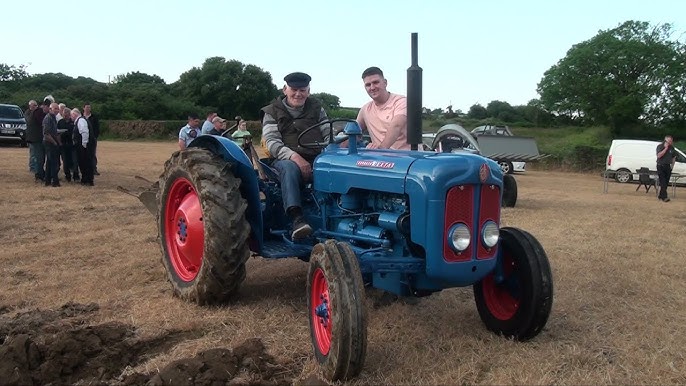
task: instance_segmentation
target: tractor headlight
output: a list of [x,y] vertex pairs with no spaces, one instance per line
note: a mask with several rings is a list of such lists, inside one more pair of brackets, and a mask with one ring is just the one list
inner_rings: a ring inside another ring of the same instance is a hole
[[458,223],[450,228],[450,230],[448,233],[448,239],[449,243],[454,250],[458,252],[462,252],[466,250],[469,246],[471,237],[469,229],[466,225],[462,223]]
[[487,248],[491,248],[495,246],[499,239],[499,229],[496,223],[489,220],[484,225],[482,229],[482,241],[483,245]]

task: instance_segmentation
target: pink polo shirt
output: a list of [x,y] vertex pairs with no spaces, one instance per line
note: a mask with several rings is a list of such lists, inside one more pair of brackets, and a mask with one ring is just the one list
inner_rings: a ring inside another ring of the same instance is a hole
[[[357,117],[357,122],[364,122],[373,144],[380,144],[384,139],[394,117],[399,115],[407,116],[406,97],[391,93],[389,98],[382,106],[377,106],[373,100],[365,104],[360,110]],[[410,150],[411,148],[407,141],[406,127],[400,134],[396,141],[391,147],[391,149],[402,150]]]

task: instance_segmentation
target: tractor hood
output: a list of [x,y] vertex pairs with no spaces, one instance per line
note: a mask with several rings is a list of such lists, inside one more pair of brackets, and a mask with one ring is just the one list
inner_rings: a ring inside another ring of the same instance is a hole
[[502,184],[502,176],[496,163],[483,157],[467,153],[456,154],[415,151],[373,150],[360,149],[358,153],[350,154],[347,148],[326,151],[314,161],[314,190],[331,193],[347,193],[353,188],[384,191],[390,193],[405,194],[408,181],[415,189],[421,187],[423,191],[429,184],[440,188],[441,194],[445,194],[444,187],[460,184],[479,184],[479,169],[484,163],[488,164],[491,170],[488,176],[488,183]]

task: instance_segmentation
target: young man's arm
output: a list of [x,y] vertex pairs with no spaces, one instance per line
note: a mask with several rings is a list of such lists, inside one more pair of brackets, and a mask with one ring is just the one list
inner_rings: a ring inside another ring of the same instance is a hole
[[406,115],[396,115],[392,120],[389,128],[383,141],[379,146],[379,148],[386,149],[391,148],[395,143],[404,130],[406,130],[407,124],[407,119]]

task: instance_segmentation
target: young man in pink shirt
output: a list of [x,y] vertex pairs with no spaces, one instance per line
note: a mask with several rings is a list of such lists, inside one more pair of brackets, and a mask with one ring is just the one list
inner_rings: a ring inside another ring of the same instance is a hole
[[362,72],[362,77],[366,91],[372,100],[364,105],[360,110],[357,117],[357,121],[361,128],[369,132],[372,142],[366,147],[370,149],[385,149],[410,150],[410,146],[407,142],[407,116],[406,97],[401,95],[391,93],[387,91],[387,81],[384,77],[382,70],[377,67],[371,67]]

